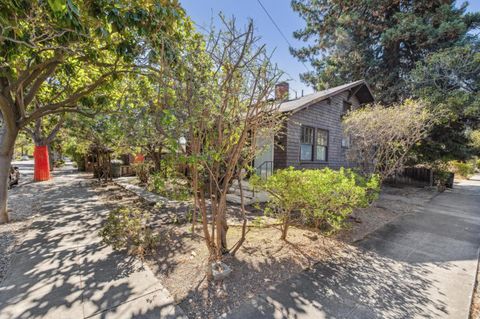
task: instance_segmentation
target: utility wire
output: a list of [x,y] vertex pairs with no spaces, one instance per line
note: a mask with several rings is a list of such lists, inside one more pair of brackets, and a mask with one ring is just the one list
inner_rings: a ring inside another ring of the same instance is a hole
[[[287,43],[289,47],[293,47],[293,46],[285,35],[280,28],[268,11],[265,7],[260,0],[257,0],[257,1],[270,20],[280,34],[286,42]],[[310,70],[307,66],[303,61],[300,61],[307,71],[310,72]]]

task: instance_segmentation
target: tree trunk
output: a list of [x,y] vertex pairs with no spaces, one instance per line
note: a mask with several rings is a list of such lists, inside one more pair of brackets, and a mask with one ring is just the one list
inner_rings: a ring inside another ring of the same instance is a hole
[[288,229],[290,221],[290,211],[288,211],[285,215],[283,223],[281,239],[284,240],[286,240]]
[[223,192],[217,192],[217,196],[219,197],[219,204],[217,207],[216,227],[217,235],[217,239],[216,243],[217,247],[217,258],[221,258],[222,254],[228,253],[227,239],[227,235],[228,227],[226,217],[226,194]]
[[54,152],[51,148],[50,145],[46,144],[45,145],[47,148],[48,156],[48,160],[49,166],[48,168],[50,172],[54,170],[54,165],[55,157]]
[[11,163],[13,154],[15,141],[18,134],[18,130],[14,130],[13,132],[9,132],[6,128],[3,133],[0,137],[0,223],[7,223],[9,219],[7,208],[8,184],[8,179],[10,172]]
[[241,207],[243,221],[242,228],[241,238],[233,248],[231,251],[231,255],[234,256],[238,250],[242,245],[244,242],[246,237],[247,221],[245,209],[244,198],[242,183],[242,177],[243,176],[239,175],[238,180],[237,178],[240,191]]

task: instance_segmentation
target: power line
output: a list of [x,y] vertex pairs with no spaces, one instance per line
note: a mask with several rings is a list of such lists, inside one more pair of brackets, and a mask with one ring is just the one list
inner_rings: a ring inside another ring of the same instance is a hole
[[[287,43],[289,47],[293,47],[293,46],[285,35],[280,28],[268,11],[265,7],[260,0],[257,0],[257,1],[270,20],[280,34],[286,42]],[[310,70],[307,66],[303,61],[300,61],[307,71],[310,72]]]

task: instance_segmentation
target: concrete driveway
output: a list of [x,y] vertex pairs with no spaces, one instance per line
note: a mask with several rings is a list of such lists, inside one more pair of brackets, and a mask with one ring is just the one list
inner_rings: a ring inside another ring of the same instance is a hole
[[244,304],[225,317],[232,318],[381,318],[455,318],[464,319],[468,317],[477,268],[480,243],[480,175],[456,185],[455,189],[443,193],[431,200],[425,209],[407,214],[379,229],[354,246],[346,249],[340,256],[334,257],[328,262],[319,264],[313,269],[302,273],[281,284],[270,288],[267,292]]

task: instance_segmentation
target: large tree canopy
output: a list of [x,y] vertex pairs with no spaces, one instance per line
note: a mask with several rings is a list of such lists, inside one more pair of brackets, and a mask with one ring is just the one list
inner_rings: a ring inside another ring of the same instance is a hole
[[84,107],[102,104],[102,95],[91,94],[100,86],[104,85],[123,72],[131,72],[136,67],[145,65],[161,51],[168,51],[174,46],[176,27],[182,12],[176,1],[75,1],[50,1],[12,1],[0,6],[0,69],[0,108],[8,126],[13,119],[21,126],[43,115],[68,111],[82,111]]
[[420,161],[429,161],[433,159],[446,158],[465,159],[470,156],[476,149],[469,143],[470,131],[480,128],[480,44],[473,42],[468,44],[441,50],[426,57],[423,61],[418,63],[411,75],[412,88],[415,95],[424,99],[429,102],[431,110],[436,114],[439,121],[430,134],[416,149]]
[[480,14],[465,14],[466,3],[456,8],[455,1],[437,0],[410,1],[390,0],[386,1],[372,0],[345,1],[340,0],[292,0],[292,7],[306,22],[305,28],[294,33],[295,38],[308,42],[305,47],[291,50],[293,55],[303,61],[309,61],[315,70],[302,74],[302,80],[318,89],[322,89],[349,81],[365,78],[372,86],[381,102],[391,103],[410,96],[409,88],[406,84],[411,70],[415,68],[416,63],[432,52],[450,47],[465,38],[468,32],[479,26]]
[[0,221],[7,221],[6,206],[6,179],[16,137],[19,131],[34,120],[47,115],[69,112],[76,112],[92,116],[92,110],[108,103],[108,94],[114,81],[125,74],[137,72],[154,64],[159,55],[173,62],[177,57],[176,44],[179,37],[192,26],[176,0],[136,0],[132,1],[110,0],[50,0],[46,1],[12,0],[0,2],[0,110],[2,119],[0,137]]

